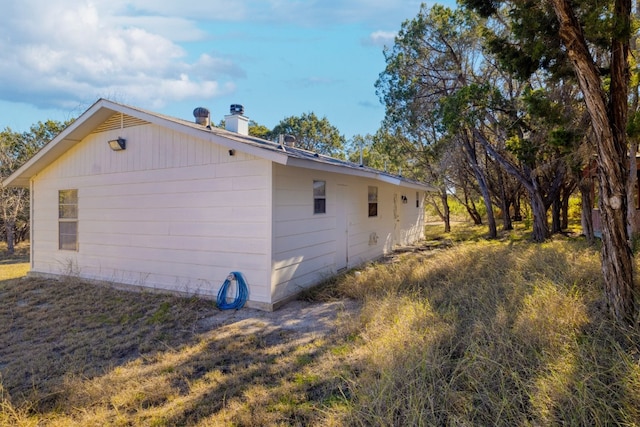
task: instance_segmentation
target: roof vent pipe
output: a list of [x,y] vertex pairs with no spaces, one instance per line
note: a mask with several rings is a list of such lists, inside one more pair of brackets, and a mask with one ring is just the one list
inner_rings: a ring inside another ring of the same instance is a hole
[[239,104],[231,104],[230,107],[230,114],[235,115],[244,115],[244,109],[243,105]]
[[195,109],[194,108],[193,114],[195,118],[195,122],[200,125],[205,126],[210,126],[210,114],[209,110],[203,107],[199,107]]
[[295,136],[288,134],[279,134],[278,137],[278,144],[282,146],[295,147],[296,140]]
[[295,147],[296,145],[296,137],[293,135],[287,134],[283,137],[285,145],[292,147]]

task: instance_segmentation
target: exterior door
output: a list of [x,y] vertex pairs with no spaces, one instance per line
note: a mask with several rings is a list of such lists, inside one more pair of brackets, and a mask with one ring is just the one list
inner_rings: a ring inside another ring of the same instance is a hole
[[393,238],[393,246],[400,244],[400,212],[401,206],[399,206],[399,200],[398,193],[394,193],[393,206],[394,225]]
[[336,257],[335,262],[337,271],[348,267],[348,217],[346,201],[347,197],[348,187],[345,185],[338,184],[336,191],[336,225],[335,229],[336,231],[336,252],[335,250]]

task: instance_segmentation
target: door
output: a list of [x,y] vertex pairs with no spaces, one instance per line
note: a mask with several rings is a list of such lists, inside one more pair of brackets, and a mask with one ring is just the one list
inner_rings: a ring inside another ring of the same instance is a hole
[[348,186],[339,184],[338,183],[336,191],[336,237],[335,241],[336,245],[335,258],[336,269],[341,270],[347,268],[348,264],[348,219],[347,204],[346,206]]
[[393,204],[394,227],[393,234],[393,241],[392,246],[400,245],[400,218],[401,220],[400,213],[400,208],[398,200],[398,193],[394,193]]

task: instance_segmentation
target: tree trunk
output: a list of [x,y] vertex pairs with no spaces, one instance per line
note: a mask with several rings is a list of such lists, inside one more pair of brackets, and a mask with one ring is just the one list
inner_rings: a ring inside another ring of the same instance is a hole
[[490,195],[485,176],[478,164],[476,154],[474,149],[466,136],[465,135],[463,144],[469,161],[479,186],[487,212],[487,220],[489,229],[489,233],[488,237],[492,239],[497,237],[497,228]]
[[7,250],[8,254],[13,255],[15,252],[15,242],[14,238],[15,234],[15,222],[11,218],[5,221],[6,240],[7,244]]
[[602,234],[602,267],[605,284],[605,296],[611,314],[618,320],[629,324],[633,324],[635,313],[633,266],[633,259],[627,229],[627,167],[626,160],[627,152],[626,133],[628,76],[628,46],[630,35],[630,22],[631,4],[630,0],[615,0],[613,14],[616,33],[612,39],[610,67],[611,71],[609,105],[603,89],[601,78],[587,46],[581,26],[574,13],[570,0],[551,0],[560,26],[559,33],[577,77],[591,121],[596,141],[597,163],[600,193],[599,205],[601,214]]
[[479,131],[475,128],[474,134],[487,151],[501,164],[505,171],[515,177],[521,185],[525,188],[531,199],[532,211],[534,217],[533,226],[533,240],[540,243],[550,236],[547,222],[546,209],[535,175],[529,168],[526,168],[527,177],[515,166],[497,151]]
[[627,187],[628,203],[628,210],[627,214],[628,222],[628,235],[632,237],[639,232],[635,228],[637,212],[636,199],[638,182],[637,181],[637,168],[636,155],[638,148],[638,144],[635,139],[629,142],[629,171]]
[[554,234],[560,233],[562,231],[560,222],[561,222],[560,218],[561,214],[561,206],[560,197],[558,194],[553,200],[551,205],[552,217],[552,222],[551,233]]
[[569,226],[569,203],[572,191],[576,187],[572,184],[571,187],[565,187],[562,192],[561,197],[561,221],[560,226],[561,230],[566,230]]
[[502,206],[502,210],[503,230],[506,231],[513,230],[513,226],[510,214],[510,203],[508,199],[504,198],[503,199]]
[[500,170],[497,171],[500,188],[502,203],[502,210],[503,230],[507,231],[513,229],[510,213],[510,202],[508,198],[506,193],[503,172]]
[[533,217],[533,225],[532,240],[539,243],[545,241],[549,236],[549,231],[547,221],[547,211],[542,198],[539,192],[535,191],[533,192],[529,192],[529,197],[531,202],[531,206]]
[[[637,177],[638,173],[637,163],[638,141],[637,134],[629,140],[629,172],[627,189],[628,193],[628,233],[631,238],[637,236],[640,230],[636,229],[638,210],[640,202],[639,185]],[[633,87],[631,91],[632,95],[631,110],[636,115],[640,104],[639,83],[636,79]],[[631,37],[629,41],[629,47],[632,52],[637,52],[637,37]],[[634,16],[636,20],[640,19],[640,0],[635,0],[635,11]]]
[[490,194],[488,189],[486,181],[482,175],[482,180],[479,182],[480,188],[487,211],[487,219],[489,230],[488,237],[492,239],[497,237],[497,227],[494,213],[493,212],[493,206],[491,200]]
[[482,218],[476,208],[475,204],[472,199],[468,195],[466,189],[464,191],[465,200],[464,198],[464,205],[474,224],[475,225],[482,225]]
[[521,221],[523,220],[521,208],[520,194],[519,191],[513,201],[514,211],[513,221]]
[[443,206],[443,210],[444,232],[448,234],[451,230],[450,217],[450,210],[448,204],[448,198],[446,188],[443,184],[443,187],[440,192],[441,201]]
[[589,244],[592,245],[595,243],[595,238],[592,212],[594,204],[592,193],[593,180],[589,177],[585,177],[581,181],[579,186],[581,194],[581,221],[583,233],[585,236]]

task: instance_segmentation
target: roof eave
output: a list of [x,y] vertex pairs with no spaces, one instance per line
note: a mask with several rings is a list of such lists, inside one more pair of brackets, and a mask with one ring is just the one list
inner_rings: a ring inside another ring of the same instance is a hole
[[108,118],[111,114],[107,110],[103,110],[103,105],[106,101],[101,99],[95,103],[77,119],[62,131],[12,174],[3,180],[3,186],[7,186],[24,187],[28,186],[31,178],[56,158],[68,150],[74,145],[84,138],[93,128]]
[[28,187],[31,179],[33,177],[65,152],[81,141],[97,127],[115,113],[122,113],[141,119],[150,123],[168,128],[219,144],[230,149],[234,149],[281,164],[286,164],[286,153],[281,153],[276,150],[269,150],[248,144],[238,139],[231,133],[223,136],[204,127],[200,129],[186,125],[124,105],[115,103],[104,99],[100,99],[39,151],[12,174],[2,181],[3,186]]
[[303,168],[343,174],[367,178],[373,179],[401,187],[410,188],[418,190],[432,192],[438,190],[427,184],[409,181],[401,177],[395,177],[381,172],[364,169],[353,168],[308,160],[292,157],[288,157],[286,165]]
[[237,134],[219,129],[202,127],[180,120],[151,113],[104,99],[100,99],[22,166],[2,182],[3,186],[28,187],[32,178],[83,139],[115,113],[125,114],[155,125],[160,126],[220,145],[229,149],[234,149],[279,164],[369,178],[402,187],[426,191],[438,191],[427,184],[420,183],[369,168],[352,167],[320,160],[305,159],[288,152],[284,148],[259,139]]

